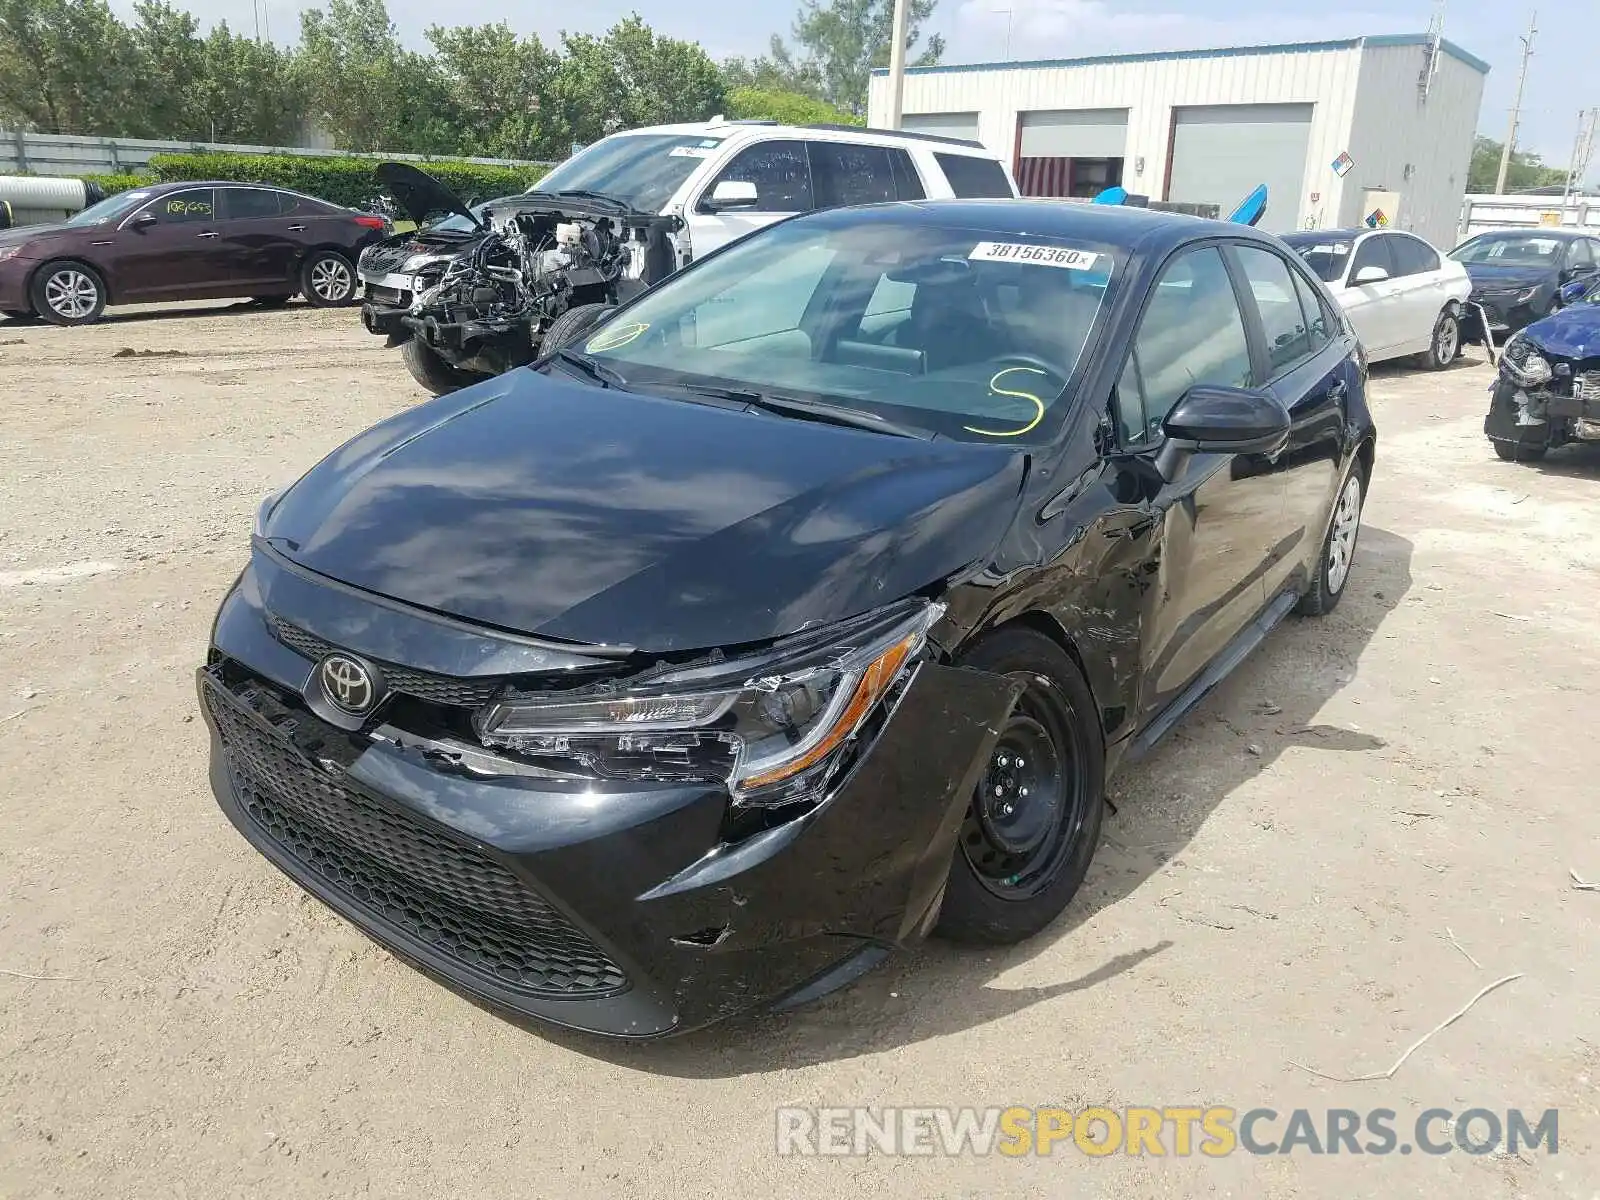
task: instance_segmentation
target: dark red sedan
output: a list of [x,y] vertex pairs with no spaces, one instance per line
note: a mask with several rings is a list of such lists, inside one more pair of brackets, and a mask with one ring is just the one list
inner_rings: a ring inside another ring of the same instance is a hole
[[288,190],[260,185],[217,182],[160,184],[119,193],[89,207],[60,224],[27,226],[0,232],[0,311],[11,317],[37,316],[60,326],[95,322],[107,304],[247,297],[278,304],[299,293],[313,306],[349,304],[357,295],[356,261],[364,246],[388,233],[388,221]]

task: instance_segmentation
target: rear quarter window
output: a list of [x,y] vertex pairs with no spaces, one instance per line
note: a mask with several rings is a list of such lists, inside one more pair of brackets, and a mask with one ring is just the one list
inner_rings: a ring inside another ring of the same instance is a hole
[[1011,198],[1014,194],[1004,170],[997,161],[974,156],[936,153],[934,157],[949,183],[954,196],[960,198]]

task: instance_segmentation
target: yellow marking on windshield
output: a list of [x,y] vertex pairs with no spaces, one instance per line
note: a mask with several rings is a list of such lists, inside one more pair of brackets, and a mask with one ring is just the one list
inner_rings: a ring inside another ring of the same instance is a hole
[[622,326],[616,329],[603,331],[586,343],[585,350],[591,353],[608,351],[625,346],[644,334],[651,326],[647,323],[635,323]]
[[1036,406],[1037,412],[1031,421],[1019,428],[1007,431],[996,431],[963,426],[963,430],[986,436],[999,437],[1015,437],[1027,433],[1038,425],[1043,419],[1046,409],[1045,403],[1037,396],[1027,392],[1009,390],[999,386],[999,380],[1004,376],[1013,372],[1025,372],[1047,377],[1050,373],[1036,368],[1017,366],[1003,369],[992,376],[989,385],[991,392],[997,395],[1010,396],[1030,400]]

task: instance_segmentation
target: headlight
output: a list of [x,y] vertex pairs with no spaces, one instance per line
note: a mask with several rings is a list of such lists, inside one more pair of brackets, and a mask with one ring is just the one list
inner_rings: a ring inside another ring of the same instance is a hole
[[945,610],[942,604],[924,604],[912,611],[861,621],[832,643],[805,648],[786,660],[734,662],[655,675],[647,685],[600,695],[553,693],[547,697],[519,696],[485,710],[476,725],[483,742],[543,758],[568,759],[600,777],[627,779],[692,779],[724,781],[742,803],[774,804],[819,797],[853,739],[870,717],[898,693],[925,644],[928,630]]
[[8,246],[0,247],[0,263],[12,258],[19,254],[23,248],[21,245]]
[[1549,381],[1553,375],[1550,363],[1534,349],[1519,332],[1505,347],[1501,359],[1502,368],[1512,381],[1521,387],[1538,387]]

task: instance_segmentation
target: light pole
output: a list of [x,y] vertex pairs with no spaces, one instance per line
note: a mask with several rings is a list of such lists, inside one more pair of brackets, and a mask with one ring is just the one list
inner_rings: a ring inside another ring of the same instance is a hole
[[890,53],[889,75],[890,97],[889,101],[888,128],[897,130],[901,127],[902,119],[905,61],[909,16],[909,0],[894,0]]

